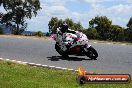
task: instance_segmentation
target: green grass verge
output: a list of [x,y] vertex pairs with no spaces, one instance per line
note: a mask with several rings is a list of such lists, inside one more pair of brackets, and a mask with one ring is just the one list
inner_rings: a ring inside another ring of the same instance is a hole
[[21,65],[9,62],[4,61],[0,61],[0,88],[132,88],[132,83],[128,84],[86,84],[82,86],[78,85],[76,81],[77,73],[69,71],[65,71],[52,69],[38,67],[34,67],[26,65]]
[[108,43],[117,44],[121,44],[132,45],[132,42],[124,42],[126,41],[118,42],[111,41],[105,40],[107,41],[99,40],[89,40],[91,41],[99,43]]

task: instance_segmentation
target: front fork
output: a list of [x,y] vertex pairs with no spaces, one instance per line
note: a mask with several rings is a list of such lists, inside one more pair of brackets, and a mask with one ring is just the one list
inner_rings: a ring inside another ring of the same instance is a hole
[[88,44],[87,43],[84,47],[84,51],[87,52],[88,52],[88,48],[92,46]]

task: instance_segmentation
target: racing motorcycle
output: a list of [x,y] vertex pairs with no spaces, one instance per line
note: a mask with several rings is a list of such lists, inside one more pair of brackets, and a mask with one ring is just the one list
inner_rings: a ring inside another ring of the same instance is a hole
[[81,32],[77,31],[76,32],[75,30],[76,34],[70,33],[64,33],[62,34],[59,29],[57,29],[57,33],[52,35],[51,34],[51,38],[55,40],[56,41],[55,48],[58,53],[64,57],[68,57],[68,55],[73,55],[82,56],[86,56],[92,59],[96,59],[98,57],[98,53],[97,52],[89,43],[89,41],[86,35]]

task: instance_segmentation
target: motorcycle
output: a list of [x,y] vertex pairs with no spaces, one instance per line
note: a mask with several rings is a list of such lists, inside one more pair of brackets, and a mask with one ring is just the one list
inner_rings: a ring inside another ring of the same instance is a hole
[[60,31],[60,30],[57,29],[57,33],[52,35],[51,34],[51,38],[55,40],[56,41],[55,48],[58,53],[64,57],[68,57],[68,55],[73,55],[82,56],[86,56],[92,59],[96,59],[98,57],[98,53],[97,52],[89,43],[89,41],[86,35],[81,32],[77,31],[76,32],[75,30],[76,34],[68,33],[63,33],[63,35]]

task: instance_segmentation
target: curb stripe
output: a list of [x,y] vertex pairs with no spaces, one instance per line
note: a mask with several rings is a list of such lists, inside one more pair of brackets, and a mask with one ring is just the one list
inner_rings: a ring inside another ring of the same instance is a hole
[[9,61],[11,59],[6,59],[6,61]]
[[48,67],[48,65],[42,65],[42,67]]
[[123,44],[121,45],[125,45],[127,44]]
[[68,68],[64,68],[60,67],[52,66],[45,65],[32,63],[20,61],[7,59],[0,58],[0,60],[1,60],[5,61],[3,60],[8,61],[19,64],[29,65],[33,66],[38,67],[51,68],[64,70],[73,71],[79,71],[77,70],[76,70]]
[[113,44],[111,43],[106,43],[109,44]]
[[3,60],[3,58],[0,58],[0,60]]
[[28,62],[21,62],[24,64],[28,64]]
[[55,68],[55,66],[48,66],[51,68]]
[[13,62],[18,62],[15,60],[10,60]]

